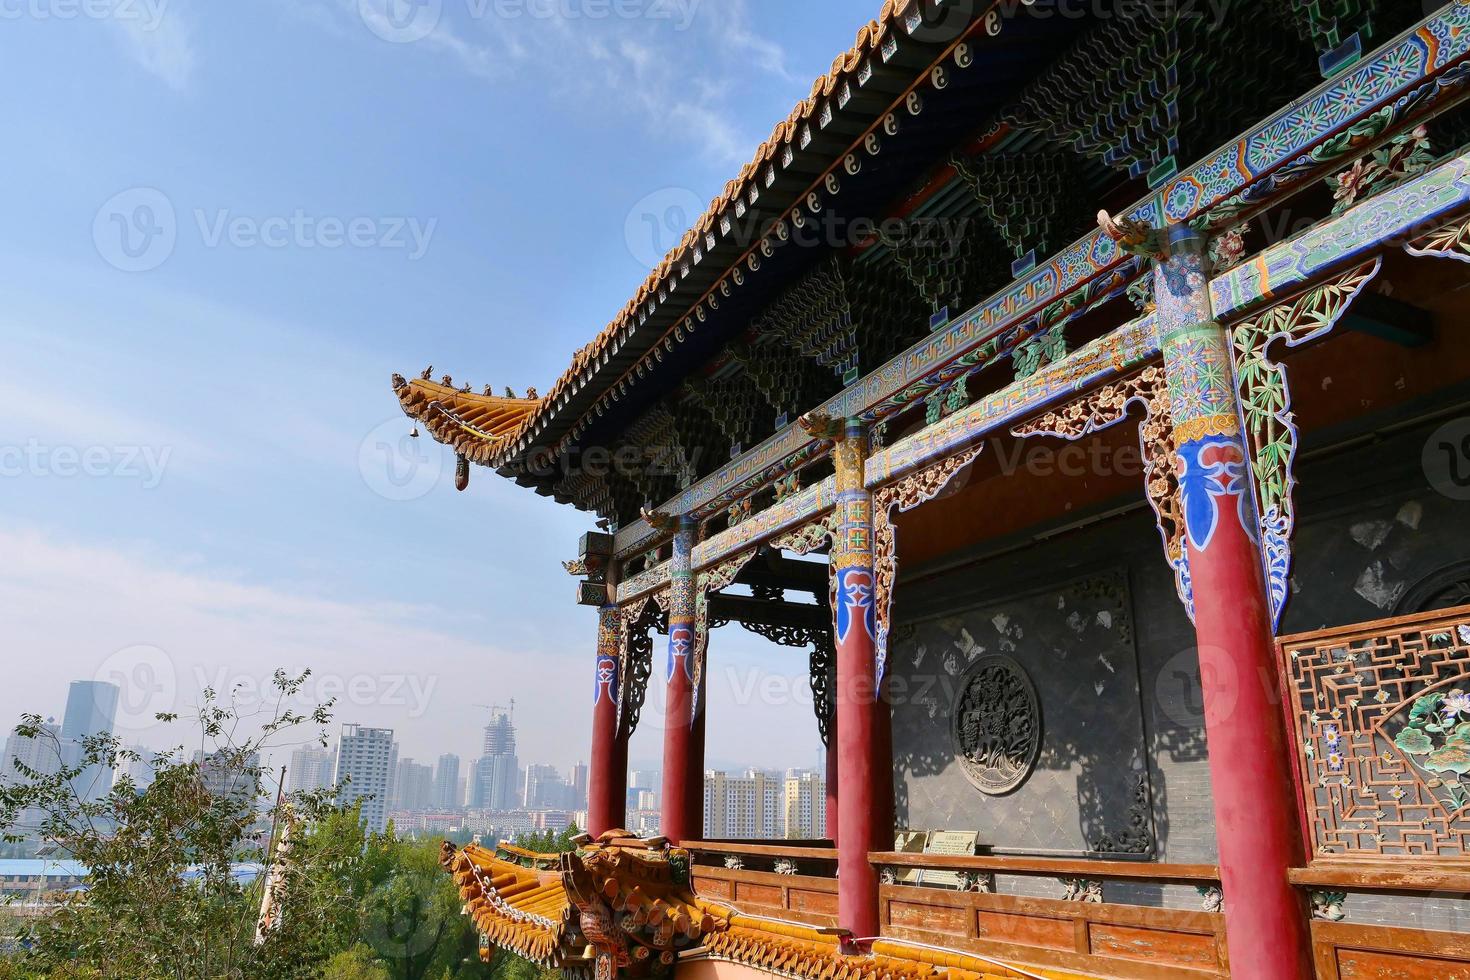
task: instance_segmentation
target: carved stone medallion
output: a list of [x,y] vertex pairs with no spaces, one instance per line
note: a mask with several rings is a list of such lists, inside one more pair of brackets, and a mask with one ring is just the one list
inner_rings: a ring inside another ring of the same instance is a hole
[[973,663],[961,677],[951,716],[951,730],[957,761],[968,780],[984,794],[1000,796],[1014,791],[1027,780],[1034,768],[1041,747],[1042,719],[1036,688],[1020,664],[1006,656],[986,656]]

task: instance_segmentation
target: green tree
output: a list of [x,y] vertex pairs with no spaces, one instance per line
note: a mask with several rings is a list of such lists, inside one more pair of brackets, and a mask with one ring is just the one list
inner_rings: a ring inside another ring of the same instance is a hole
[[[200,762],[187,761],[183,745],[152,757],[155,782],[141,789],[124,778],[100,801],[76,793],[77,778],[92,765],[122,770],[139,757],[108,736],[86,740],[79,760],[52,774],[23,770],[24,782],[0,788],[0,826],[29,831],[51,852],[74,859],[89,867],[88,891],[59,902],[44,918],[3,922],[11,954],[0,953],[0,980],[266,980],[556,980],[556,974],[501,950],[482,963],[476,929],[462,911],[458,888],[441,867],[438,843],[364,831],[360,804],[338,805],[336,789],[279,797],[270,791],[275,773],[259,764],[268,749],[315,725],[323,745],[330,704],[305,715],[284,709],[308,677],[277,674],[277,703],[261,715],[246,719],[207,690],[194,718]],[[519,845],[550,854],[573,849],[577,828],[521,836]],[[22,735],[52,741],[59,760],[62,746],[33,715],[16,730]],[[233,873],[241,860],[265,865],[267,873],[248,883]],[[257,933],[267,889],[272,913],[269,927]],[[256,814],[264,814],[277,833],[264,834]],[[253,727],[259,733],[244,739],[238,732]],[[18,828],[22,814],[35,820]]]
[[394,980],[423,980],[427,978],[478,978],[492,975],[491,968],[479,961],[478,938],[471,921],[463,914],[457,887],[439,864],[439,846],[430,841],[400,839],[386,833],[369,840],[367,866],[372,871],[363,878],[368,890],[364,901],[363,938]]
[[[278,808],[268,787],[272,773],[260,763],[268,749],[305,727],[327,725],[330,704],[305,715],[287,707],[309,675],[290,677],[278,671],[274,703],[246,718],[207,689],[194,717],[202,762],[195,762],[182,745],[151,757],[155,780],[142,790],[125,775],[101,799],[76,791],[80,781],[94,765],[120,771],[141,758],[109,735],[90,736],[79,745],[78,759],[50,774],[22,768],[22,781],[0,788],[0,823],[12,841],[28,830],[51,851],[82,863],[89,871],[86,893],[58,903],[48,915],[27,924],[7,968],[56,978],[225,978],[314,976],[332,952],[324,943],[297,944],[313,922],[338,921],[339,904],[313,905],[334,889],[301,886],[351,872],[331,865],[343,852],[306,846],[293,855],[293,868],[276,897],[283,930],[271,930],[258,943],[255,931],[266,879],[247,881],[234,874],[237,861],[263,862],[270,842],[257,833],[257,813],[306,826],[330,818],[337,810],[328,793],[296,794]],[[27,716],[16,731],[23,736],[50,742],[58,760],[69,758],[38,716]],[[160,722],[177,722],[176,715],[160,715]]]
[[547,830],[526,832],[516,836],[513,842],[518,847],[538,853],[549,854],[567,853],[576,849],[575,839],[581,835],[580,829],[573,823],[561,831]]
[[372,951],[365,945],[359,944],[337,954],[327,961],[321,974],[322,980],[391,980],[390,973],[379,965]]

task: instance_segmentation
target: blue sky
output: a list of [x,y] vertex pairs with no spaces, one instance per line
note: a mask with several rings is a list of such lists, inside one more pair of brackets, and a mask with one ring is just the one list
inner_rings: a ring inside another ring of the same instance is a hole
[[[0,330],[7,369],[0,376],[0,613],[10,678],[0,691],[0,722],[29,710],[60,714],[67,680],[123,676],[139,681],[123,715],[127,734],[158,745],[170,736],[146,728],[151,710],[192,704],[204,682],[249,691],[276,666],[309,666],[343,702],[339,719],[398,727],[405,755],[473,754],[486,705],[516,697],[523,758],[566,765],[585,755],[594,615],[572,605],[573,583],[559,567],[591,520],[477,470],[468,494],[452,490],[452,458],[424,439],[417,470],[387,469],[408,428],[387,385],[390,372],[416,373],[429,363],[463,381],[544,389],[629,297],[686,216],[714,196],[877,8],[876,0],[414,0],[57,0],[0,0],[0,68],[8,151],[0,160]],[[806,658],[726,630],[715,636],[710,758],[731,763],[812,765],[817,745],[809,707],[781,686],[804,672]],[[658,756],[657,704],[633,748],[634,759]]]

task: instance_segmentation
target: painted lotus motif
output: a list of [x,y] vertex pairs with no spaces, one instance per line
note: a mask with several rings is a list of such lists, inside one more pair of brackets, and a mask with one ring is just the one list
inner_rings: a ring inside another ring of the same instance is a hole
[[1430,788],[1445,791],[1455,806],[1462,807],[1470,802],[1470,791],[1464,783],[1463,777],[1470,772],[1470,693],[1459,689],[1427,694],[1413,701],[1406,726],[1394,737],[1394,744],[1406,754],[1415,766],[1431,777]]

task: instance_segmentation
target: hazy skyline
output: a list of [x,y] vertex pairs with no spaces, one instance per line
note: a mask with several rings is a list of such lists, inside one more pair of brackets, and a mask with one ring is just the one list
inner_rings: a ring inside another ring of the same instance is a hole
[[[0,249],[0,327],[10,364],[0,384],[1,606],[11,673],[0,693],[0,722],[8,731],[23,711],[59,715],[70,680],[132,676],[145,693],[118,706],[124,740],[162,746],[178,739],[149,729],[154,710],[187,710],[203,685],[259,687],[276,667],[309,668],[340,698],[335,721],[395,728],[406,757],[473,756],[490,705],[515,698],[523,757],[564,767],[586,757],[595,612],[573,605],[574,583],[559,567],[594,521],[478,469],[467,494],[452,490],[452,456],[426,438],[418,473],[387,473],[383,452],[410,430],[388,386],[391,372],[416,373],[429,363],[463,381],[544,389],[624,303],[677,232],[666,226],[712,199],[879,6],[874,2],[645,3],[636,17],[594,16],[611,5],[444,3],[430,34],[398,43],[381,38],[383,0],[265,0],[235,4],[156,0],[134,4],[17,7],[0,30],[0,72],[12,99]],[[713,642],[709,758],[741,765],[810,766],[818,739],[807,703],[761,704],[764,674],[802,678],[807,658],[728,627]],[[659,757],[659,699],[654,691],[631,756],[646,763]]]

